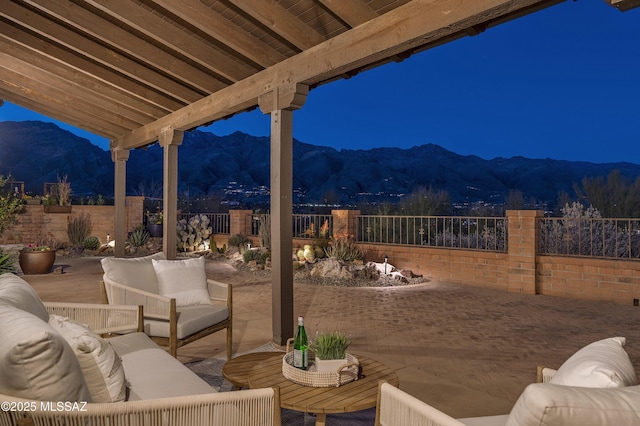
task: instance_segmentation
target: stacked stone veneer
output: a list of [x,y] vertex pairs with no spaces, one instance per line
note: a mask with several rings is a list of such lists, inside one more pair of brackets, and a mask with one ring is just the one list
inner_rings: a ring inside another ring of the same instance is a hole
[[[92,227],[91,235],[98,237],[102,243],[106,243],[108,234],[110,239],[114,239],[114,228],[115,206],[107,206],[73,205],[70,213],[44,213],[44,205],[26,205],[24,213],[20,215],[17,223],[0,236],[0,244],[25,244],[37,242],[43,237],[54,238],[62,243],[67,243],[69,239],[67,233],[67,225],[73,218],[84,214],[90,216]],[[144,197],[126,197],[126,227],[129,232],[142,223],[143,215],[143,203]]]

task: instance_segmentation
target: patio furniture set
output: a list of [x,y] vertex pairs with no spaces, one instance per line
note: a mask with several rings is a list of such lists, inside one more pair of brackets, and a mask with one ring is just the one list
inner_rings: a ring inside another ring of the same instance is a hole
[[[185,425],[280,425],[282,408],[314,413],[317,425],[324,425],[328,414],[363,410],[376,406],[376,426],[434,425],[455,426],[575,425],[640,424],[640,390],[634,369],[624,348],[625,338],[615,337],[595,342],[579,350],[558,369],[539,368],[539,380],[525,389],[508,415],[455,419],[399,389],[398,375],[382,363],[360,356],[361,372],[359,379],[340,387],[324,388],[305,386],[288,381],[282,374],[282,353],[249,354],[231,359],[232,309],[231,286],[207,279],[202,258],[169,261],[160,253],[142,258],[128,259],[106,258],[102,260],[104,273],[102,287],[103,304],[43,303],[30,285],[15,274],[0,275],[0,425]],[[227,329],[227,363],[223,370],[224,377],[241,390],[219,393],[175,358],[178,347],[222,329]],[[157,344],[169,347],[168,352]]]

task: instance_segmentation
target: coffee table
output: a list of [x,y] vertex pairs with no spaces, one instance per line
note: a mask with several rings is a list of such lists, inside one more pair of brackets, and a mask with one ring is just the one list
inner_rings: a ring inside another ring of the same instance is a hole
[[398,375],[391,369],[382,363],[364,356],[353,354],[358,358],[362,371],[363,376],[357,380],[339,387],[317,388],[300,385],[290,381],[282,375],[282,356],[268,358],[254,366],[248,375],[249,387],[254,388],[261,388],[278,386],[280,390],[281,407],[301,412],[314,413],[316,417],[316,426],[324,426],[326,422],[326,415],[333,413],[342,413],[359,411],[375,407],[377,403],[378,382],[384,380],[396,386],[399,385]]
[[222,368],[222,372],[224,379],[231,383],[234,387],[234,389],[247,388],[249,387],[249,382],[248,378],[249,374],[254,367],[261,362],[270,358],[275,357],[281,360],[285,353],[283,352],[272,352],[256,352],[238,356],[226,362]]

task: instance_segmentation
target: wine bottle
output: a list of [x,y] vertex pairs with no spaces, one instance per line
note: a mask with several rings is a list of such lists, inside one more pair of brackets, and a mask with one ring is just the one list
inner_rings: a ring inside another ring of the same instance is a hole
[[294,341],[294,353],[293,362],[294,367],[304,370],[308,369],[308,340],[304,325],[304,321],[302,316],[298,316],[298,326]]

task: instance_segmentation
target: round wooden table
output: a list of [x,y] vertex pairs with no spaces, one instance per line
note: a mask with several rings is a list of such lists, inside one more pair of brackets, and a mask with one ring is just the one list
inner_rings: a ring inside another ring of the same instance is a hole
[[318,388],[300,385],[290,381],[282,375],[282,356],[269,358],[259,363],[252,368],[248,376],[250,388],[261,388],[278,386],[280,390],[281,407],[301,412],[314,413],[316,417],[316,426],[325,426],[327,414],[353,412],[368,409],[376,406],[379,380],[384,380],[395,386],[399,385],[398,375],[390,368],[378,361],[359,355],[353,355],[358,358],[362,371],[362,377],[354,381],[339,387],[324,387]]
[[285,353],[283,352],[256,352],[242,355],[241,355],[226,362],[223,367],[222,372],[224,379],[234,385],[234,389],[249,388],[249,382],[248,377],[250,372],[256,365],[269,358],[275,357],[281,360]]

